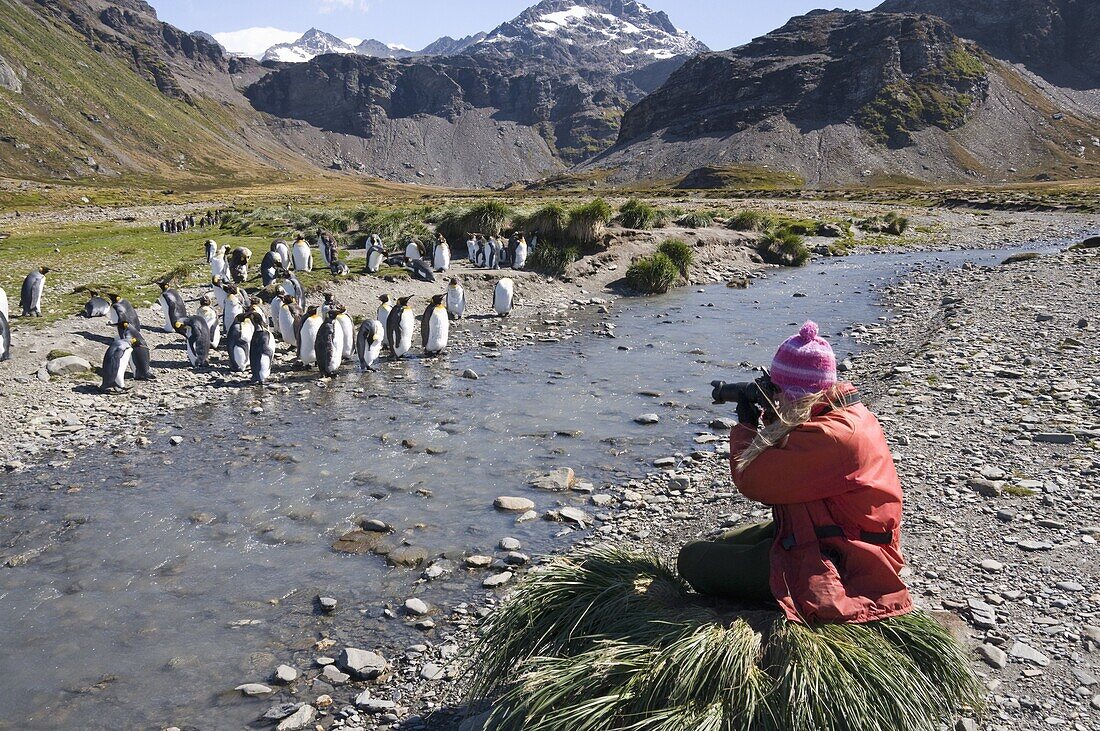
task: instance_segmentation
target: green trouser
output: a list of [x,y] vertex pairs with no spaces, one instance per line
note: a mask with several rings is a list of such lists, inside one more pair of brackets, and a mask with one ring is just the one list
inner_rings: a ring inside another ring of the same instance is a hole
[[677,564],[679,573],[698,593],[742,602],[773,602],[774,598],[770,588],[770,550],[775,538],[775,523],[769,522],[750,525],[729,531],[713,540],[695,541],[684,546],[679,553]]

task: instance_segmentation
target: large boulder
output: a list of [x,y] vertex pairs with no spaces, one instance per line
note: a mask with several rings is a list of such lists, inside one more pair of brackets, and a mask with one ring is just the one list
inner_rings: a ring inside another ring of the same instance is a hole
[[92,365],[85,359],[81,357],[73,355],[59,357],[48,361],[46,367],[48,373],[52,376],[57,376],[75,374],[88,373],[92,371]]
[[372,680],[382,675],[388,668],[388,664],[385,658],[375,652],[349,647],[342,650],[337,660],[338,664],[354,677],[361,680]]

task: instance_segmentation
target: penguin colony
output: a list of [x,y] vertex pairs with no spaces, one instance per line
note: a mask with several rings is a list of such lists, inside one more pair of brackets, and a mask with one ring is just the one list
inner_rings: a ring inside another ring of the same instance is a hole
[[[306,306],[306,293],[294,272],[313,271],[314,259],[310,245],[301,234],[290,246],[283,240],[273,241],[260,266],[259,277],[264,288],[277,284],[280,293],[267,304],[245,289],[252,252],[242,246],[229,251],[212,240],[204,241],[204,257],[210,268],[212,289],[200,296],[195,314],[189,314],[185,300],[170,280],[157,282],[161,292],[157,300],[163,330],[183,337],[188,363],[195,369],[211,368],[211,353],[224,344],[229,371],[249,375],[251,383],[264,385],[270,378],[278,341],[296,354],[295,370],[317,369],[325,378],[337,375],[345,364],[356,363],[361,371],[373,371],[385,349],[394,360],[410,356],[418,323],[423,355],[434,358],[448,349],[451,322],[466,316],[466,296],[460,280],[453,276],[444,293],[433,295],[423,312],[414,311],[411,297],[381,296],[375,319],[368,317],[356,327],[346,308],[327,292],[323,304]],[[129,372],[135,380],[153,380],[150,352],[136,308],[118,295],[92,291],[82,313],[87,318],[105,317],[118,333],[103,356],[101,391],[116,394],[126,389]],[[386,254],[379,237],[371,236],[367,243],[367,273],[377,273],[383,262],[404,265],[415,278],[435,282],[435,275],[451,269],[451,249],[441,234],[427,253],[413,240],[399,254]],[[526,241],[519,235],[506,245],[501,238],[476,236],[467,243],[470,259],[474,266],[499,269],[504,261],[521,270],[529,253]],[[48,267],[42,267],[28,274],[21,287],[20,306],[23,317],[40,317]],[[339,260],[335,238],[320,230],[317,239],[323,262],[336,277],[349,273],[347,265]],[[498,280],[493,297],[493,312],[506,318],[514,307],[514,283],[509,277]],[[0,287],[0,362],[10,359],[11,343],[7,294]]]

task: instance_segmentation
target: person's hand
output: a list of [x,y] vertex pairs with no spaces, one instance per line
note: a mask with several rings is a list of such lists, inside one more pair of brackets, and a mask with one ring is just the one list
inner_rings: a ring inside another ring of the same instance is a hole
[[737,407],[736,411],[739,423],[755,429],[759,427],[761,412],[759,406],[751,399],[742,394],[737,403]]

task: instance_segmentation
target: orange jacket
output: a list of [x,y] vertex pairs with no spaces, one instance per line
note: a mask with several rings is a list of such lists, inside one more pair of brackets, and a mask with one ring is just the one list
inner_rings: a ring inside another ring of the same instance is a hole
[[[734,482],[742,495],[773,507],[778,536],[771,550],[771,590],[790,620],[805,623],[861,623],[904,614],[912,609],[909,593],[899,574],[904,564],[899,545],[903,496],[894,463],[878,419],[863,405],[855,403],[833,411],[826,405],[817,408],[810,420],[790,433],[782,443],[763,452],[741,473],[736,468],[736,459],[755,436],[755,430],[741,424],[731,432],[731,465]],[[848,385],[841,392],[853,400],[859,398],[855,388]]]

